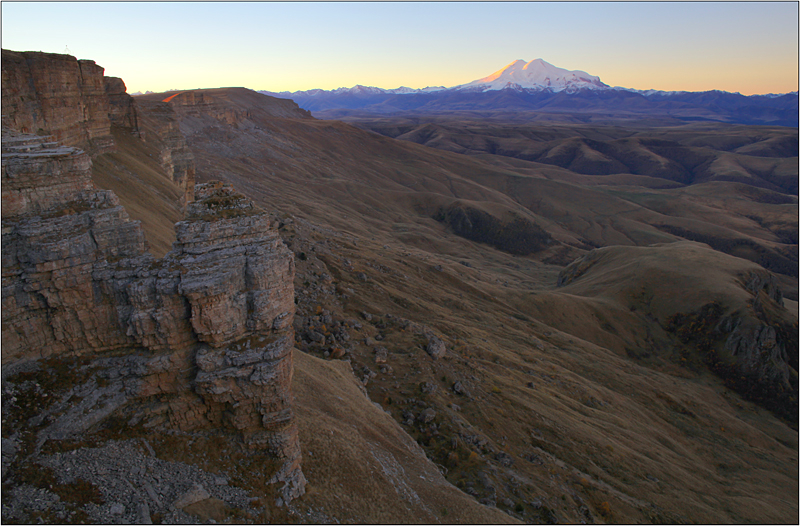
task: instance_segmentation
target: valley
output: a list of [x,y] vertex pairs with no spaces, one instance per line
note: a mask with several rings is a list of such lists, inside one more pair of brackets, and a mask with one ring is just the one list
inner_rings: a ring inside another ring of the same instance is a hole
[[[798,256],[797,129],[629,117],[507,113],[380,114],[331,110],[310,113],[293,103],[239,87],[143,95],[131,98],[137,124],[119,117],[106,126],[113,147],[92,152],[90,175],[95,188],[113,192],[133,222],[139,221],[149,255],[165,260],[148,275],[165,291],[170,280],[199,280],[191,256],[170,267],[176,234],[189,219],[214,225],[254,216],[281,245],[267,252],[250,241],[241,281],[251,309],[259,292],[294,287],[294,315],[250,313],[220,277],[195,289],[220,294],[225,308],[180,289],[136,304],[155,310],[154,328],[166,320],[195,328],[180,333],[188,343],[198,334],[214,334],[217,317],[234,337],[206,336],[176,352],[177,381],[168,369],[141,377],[154,387],[118,402],[107,414],[95,408],[78,433],[60,438],[51,431],[73,396],[129,352],[156,362],[162,350],[133,342],[102,350],[71,347],[46,359],[21,345],[20,355],[3,354],[4,521],[108,522],[113,502],[125,502],[125,518],[135,521],[146,501],[157,521],[340,523],[748,523],[797,522]],[[296,444],[305,487],[290,497],[281,486],[273,452],[247,447],[255,432],[251,397],[278,413],[265,391],[249,386],[230,408],[218,389],[193,387],[211,365],[191,356],[232,356],[262,335],[294,339],[293,372],[269,389],[292,402],[292,415]],[[72,453],[96,459],[129,448],[144,469],[125,476],[157,485],[158,496],[115,489],[113,476],[89,470],[97,493],[87,505],[62,488],[75,480],[57,480],[64,502],[32,515],[20,510],[30,492],[53,493],[24,467],[43,463],[56,469]],[[186,464],[200,470],[207,497],[187,506],[168,506],[180,496],[167,482]],[[29,309],[9,287],[27,263],[22,255],[18,264],[4,263],[4,308]],[[282,246],[294,258],[290,270],[270,266],[271,283],[251,276],[267,256],[281,262]],[[188,323],[166,315],[182,293],[207,309],[201,325],[195,307],[187,306]],[[47,291],[50,270],[36,267],[24,283]],[[172,423],[185,407],[209,417],[176,428]],[[146,285],[132,282],[106,302],[143,294]],[[42,372],[59,368],[82,373],[54,384]],[[60,312],[55,293],[42,291],[44,308]],[[185,215],[193,199],[215,213]],[[4,253],[15,220],[4,212]],[[33,392],[43,407],[33,409],[19,402]],[[18,326],[3,317],[4,340]],[[52,290],[67,290],[71,281],[56,278]],[[90,205],[68,204],[65,218]],[[4,210],[8,170],[4,151]],[[102,265],[126,265],[109,256]]]

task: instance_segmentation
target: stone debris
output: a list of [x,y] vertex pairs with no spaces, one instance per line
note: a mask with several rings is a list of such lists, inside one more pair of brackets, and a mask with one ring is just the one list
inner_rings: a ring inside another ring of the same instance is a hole
[[182,509],[197,502],[210,498],[211,496],[202,485],[196,484],[193,486],[174,501],[173,506],[178,509]]
[[420,388],[423,393],[427,394],[431,394],[435,393],[438,389],[438,384],[431,382],[424,382],[420,384]]
[[148,480],[144,480],[143,485],[145,489],[147,494],[150,498],[155,504],[156,506],[161,507],[161,501],[152,486]]
[[374,347],[375,359],[375,364],[386,364],[388,359],[388,350],[384,347]]
[[452,387],[453,392],[459,395],[466,396],[468,396],[468,393],[461,382],[459,381],[455,381]]
[[377,376],[377,373],[368,368],[369,367],[364,366],[363,369],[363,375],[361,381],[362,385],[365,386],[374,378]]
[[[105,502],[101,504],[90,503],[83,506],[87,523],[108,524],[152,524],[154,515],[159,514],[162,524],[181,524],[196,523],[198,518],[181,509],[208,499],[217,499],[230,508],[239,510],[249,516],[256,516],[258,511],[246,490],[226,484],[219,484],[220,476],[181,462],[172,462],[152,457],[141,449],[139,440],[132,439],[123,441],[110,440],[98,448],[84,448],[51,455],[41,455],[32,461],[52,470],[61,484],[69,484],[79,480],[87,481],[99,490]],[[62,522],[68,522],[68,509],[54,492],[21,484],[3,496],[2,522],[29,522],[30,512],[45,510],[55,518],[63,515]]]
[[147,503],[138,503],[137,508],[136,522],[139,524],[153,524],[151,516],[149,507]]

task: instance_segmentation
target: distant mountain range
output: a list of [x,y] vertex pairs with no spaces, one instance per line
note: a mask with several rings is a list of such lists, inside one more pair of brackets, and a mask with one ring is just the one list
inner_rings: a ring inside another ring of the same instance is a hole
[[425,113],[460,111],[586,113],[633,117],[640,116],[665,116],[688,121],[703,120],[750,124],[764,124],[797,127],[798,123],[798,92],[749,96],[716,90],[703,92],[640,90],[608,86],[598,77],[579,70],[565,70],[540,59],[528,62],[517,60],[488,76],[469,83],[448,88],[442,86],[419,89],[404,87],[388,89],[358,85],[350,88],[288,92],[259,91],[275,97],[293,99],[301,108],[314,112],[330,110],[349,110],[385,114],[402,112]]

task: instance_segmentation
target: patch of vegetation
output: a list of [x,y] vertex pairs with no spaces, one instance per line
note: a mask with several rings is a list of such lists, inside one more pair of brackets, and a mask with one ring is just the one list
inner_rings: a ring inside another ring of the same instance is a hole
[[769,223],[762,217],[753,214],[744,216],[754,221],[759,224],[762,228],[769,230],[776,235],[781,243],[791,245],[800,243],[800,232],[796,225],[789,225],[777,226]]
[[[34,433],[27,429],[30,420],[40,414],[53,404],[58,399],[60,394],[85,381],[91,373],[87,365],[89,360],[85,358],[57,357],[51,357],[39,362],[37,369],[30,371],[23,371],[13,375],[5,380],[9,383],[16,386],[16,392],[14,398],[3,406],[2,436],[8,438],[16,431],[24,429],[23,438],[33,438]],[[28,440],[23,439],[23,451],[27,451],[31,445]]]
[[667,319],[666,330],[675,334],[683,344],[693,343],[702,354],[706,355],[712,350],[717,337],[713,332],[713,328],[717,325],[723,313],[723,309],[720,303],[715,301],[707,304],[694,313],[678,313]]
[[552,240],[551,236],[539,226],[524,218],[517,216],[510,222],[505,222],[486,212],[474,208],[457,205],[453,205],[447,209],[441,208],[433,217],[438,221],[447,224],[455,234],[470,240],[486,244],[515,255],[527,255],[543,250]]

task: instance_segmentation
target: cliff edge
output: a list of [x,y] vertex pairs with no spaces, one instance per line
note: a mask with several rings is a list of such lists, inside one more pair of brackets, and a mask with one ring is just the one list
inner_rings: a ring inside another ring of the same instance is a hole
[[79,411],[67,411],[38,433],[37,450],[46,440],[74,438],[112,415],[124,415],[151,428],[188,432],[220,429],[238,436],[249,448],[267,451],[280,462],[271,480],[284,483],[281,497],[285,502],[303,493],[305,480],[300,469],[300,451],[291,403],[294,291],[294,260],[265,213],[228,185],[213,183],[195,186],[195,201],[188,205],[185,220],[176,225],[177,241],[164,258],[158,260],[148,253],[140,222],[131,220],[113,192],[94,188],[91,181],[91,161],[85,152],[36,136],[4,129],[2,160],[2,362],[5,373],[27,363],[50,357],[83,359],[94,373],[84,386],[91,394]]

